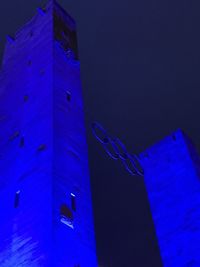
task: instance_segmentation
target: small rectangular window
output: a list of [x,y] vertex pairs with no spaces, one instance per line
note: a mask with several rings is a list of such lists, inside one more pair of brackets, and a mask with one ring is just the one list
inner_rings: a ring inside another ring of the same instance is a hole
[[67,90],[66,95],[67,101],[70,102],[71,100],[71,93],[68,91]]
[[18,190],[15,195],[15,198],[14,207],[17,208],[19,207],[20,195],[20,190]]
[[10,137],[9,139],[12,141],[16,138],[19,137],[20,134],[19,131],[15,131]]
[[24,102],[27,102],[29,98],[29,96],[28,95],[24,95]]
[[71,194],[71,207],[73,211],[76,211],[76,197],[72,192]]
[[24,137],[21,137],[20,140],[20,147],[24,147],[25,143]]
[[46,145],[45,144],[41,144],[38,148],[37,150],[40,152],[45,150],[46,149]]

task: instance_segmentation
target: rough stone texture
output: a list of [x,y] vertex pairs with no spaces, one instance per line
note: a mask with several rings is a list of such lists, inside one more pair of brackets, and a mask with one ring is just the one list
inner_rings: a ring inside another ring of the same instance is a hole
[[200,267],[200,208],[200,177],[199,173],[200,164],[199,157],[192,143],[182,131],[178,131],[151,147],[141,154],[142,161],[145,173],[145,181],[156,231],[163,263],[164,267]]
[[[0,267],[36,267],[40,266],[79,267],[97,267],[90,187],[87,150],[84,123],[84,115],[81,91],[80,66],[78,59],[75,29],[75,24],[72,18],[54,1],[49,1],[44,14],[41,9],[26,25],[17,32],[14,41],[8,40],[6,45],[0,78],[0,200],[1,219],[0,224]],[[67,225],[61,222],[60,209],[62,205],[68,206],[73,214],[73,229]],[[71,194],[75,194],[76,202],[76,211],[72,211],[71,202]],[[15,209],[16,199],[16,194],[19,190],[19,206]]]

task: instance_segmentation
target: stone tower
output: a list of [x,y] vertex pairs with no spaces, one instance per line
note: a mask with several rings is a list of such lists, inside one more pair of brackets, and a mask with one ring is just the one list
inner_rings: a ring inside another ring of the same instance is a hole
[[0,228],[0,267],[8,267],[97,267],[89,173],[87,148],[84,124],[84,115],[80,76],[80,67],[77,48],[75,21],[54,1],[49,1],[45,8],[39,8],[37,14],[24,26],[17,32],[15,38],[8,37],[5,49],[0,78],[0,209],[1,213]]
[[145,182],[158,241],[163,264],[164,267],[200,267],[200,160],[195,148],[189,139],[182,131],[179,130],[174,133],[145,151],[141,156],[145,174]]

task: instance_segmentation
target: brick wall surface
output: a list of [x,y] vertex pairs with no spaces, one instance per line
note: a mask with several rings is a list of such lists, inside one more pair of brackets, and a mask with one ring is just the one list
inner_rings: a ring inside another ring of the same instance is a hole
[[[22,28],[16,33],[16,37],[12,43],[9,39],[6,45],[0,77],[0,206],[1,213],[0,226],[0,267],[36,267],[40,266],[91,267],[97,266],[96,257],[88,163],[87,148],[84,125],[84,114],[81,91],[80,72],[80,66],[79,61],[68,54],[67,47],[62,45],[62,40],[55,35],[56,27],[67,27],[67,34],[71,30],[74,39],[75,23],[59,5],[50,1],[46,8],[45,12],[40,11]],[[60,206],[65,205],[71,209],[71,194],[75,195],[76,203],[76,211],[73,211],[73,229],[61,221]],[[55,24],[54,19],[55,15],[62,18],[63,25]],[[68,46],[72,50],[75,46]],[[18,200],[18,207],[14,207]],[[66,96],[70,93],[70,99]],[[65,40],[69,37],[64,35]]]
[[163,263],[164,267],[200,267],[200,207],[200,194],[199,157],[194,146],[189,139],[182,131],[179,130],[174,133],[145,151],[141,156],[145,174],[145,182],[150,204]]

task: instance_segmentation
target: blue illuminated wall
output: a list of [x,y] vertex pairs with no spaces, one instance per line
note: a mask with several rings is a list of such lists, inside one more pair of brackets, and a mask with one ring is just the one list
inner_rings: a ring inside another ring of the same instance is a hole
[[188,138],[182,131],[178,130],[173,134],[151,147],[141,154],[143,164],[145,173],[145,181],[155,227],[163,263],[164,267],[200,267],[200,178],[200,160],[194,146]]
[[22,28],[17,32],[14,39],[8,38],[5,50],[0,78],[0,209],[1,213],[0,228],[0,267],[37,267],[41,266],[76,267],[97,267],[90,186],[87,149],[84,124],[84,119],[80,75],[80,67],[77,50],[75,21],[55,2],[50,0],[45,9],[39,9],[36,15]]

